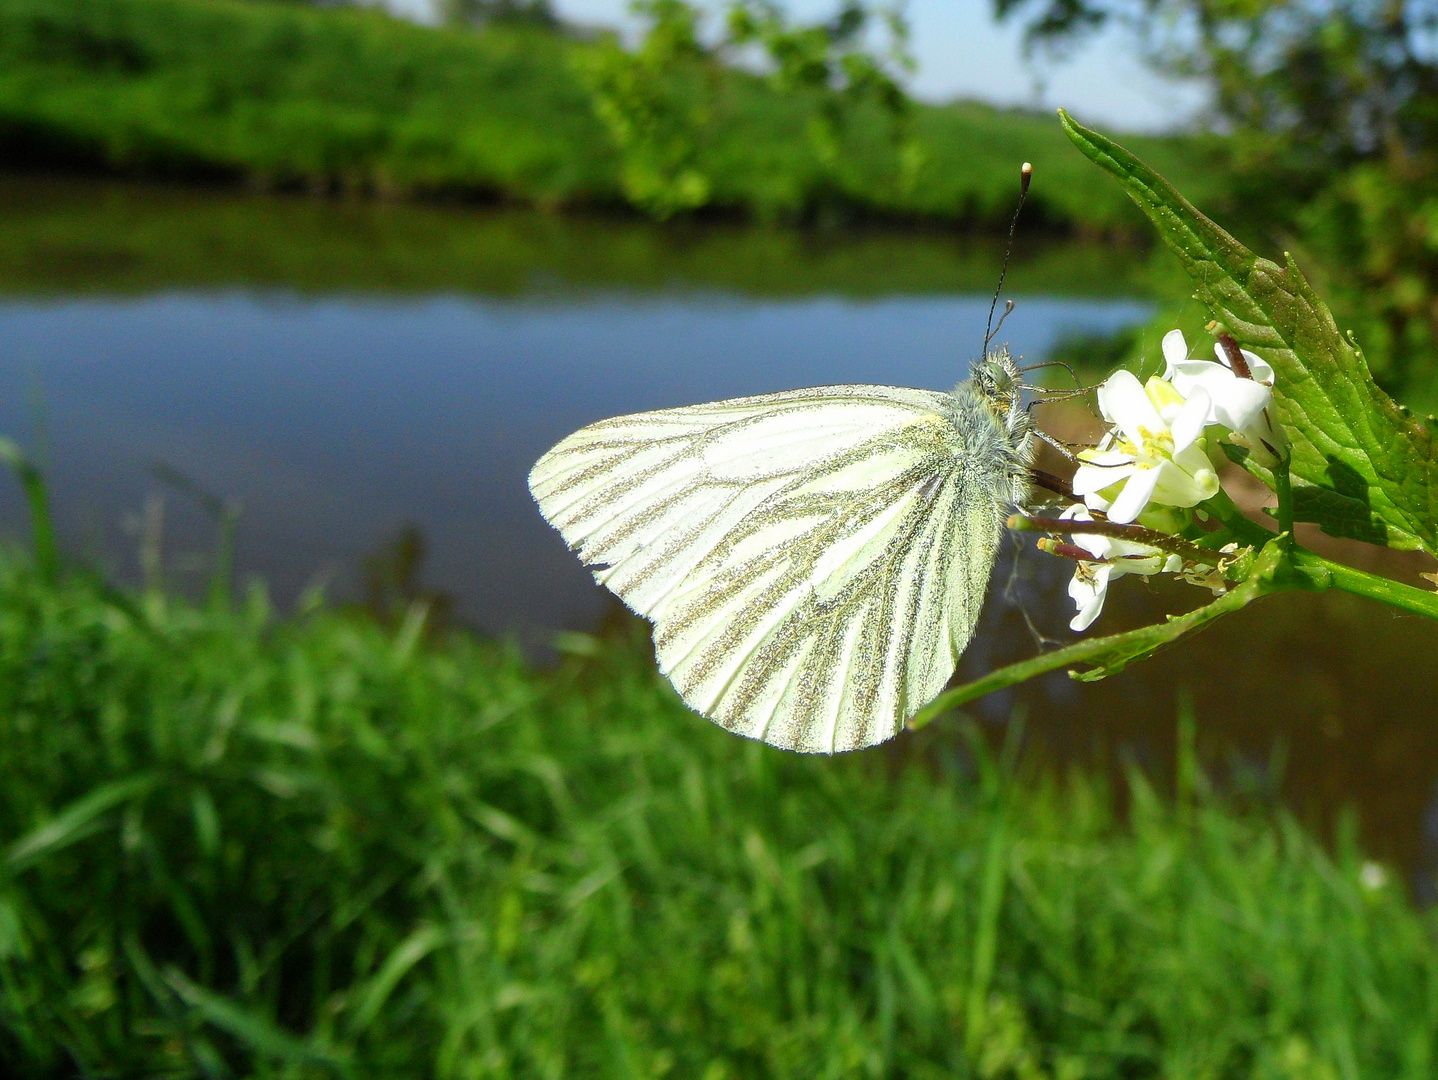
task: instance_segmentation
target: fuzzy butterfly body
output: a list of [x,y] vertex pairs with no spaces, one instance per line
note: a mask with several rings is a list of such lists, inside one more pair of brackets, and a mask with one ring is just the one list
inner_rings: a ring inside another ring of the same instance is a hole
[[949,393],[869,385],[826,386],[624,416],[589,425],[560,442],[537,462],[528,481],[542,512],[604,585],[653,623],[657,661],[687,704],[732,731],[788,749],[826,753],[868,746],[888,739],[945,686],[975,629],[1008,508],[1027,497],[1033,426],[1019,399],[1018,373],[1005,350],[975,364],[971,379]]

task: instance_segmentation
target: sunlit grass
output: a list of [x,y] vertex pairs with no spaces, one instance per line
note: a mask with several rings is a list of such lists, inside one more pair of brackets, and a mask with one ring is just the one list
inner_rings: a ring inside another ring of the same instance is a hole
[[0,557],[0,829],[0,1057],[11,1074],[497,1076],[1429,1077],[1438,1025],[1438,966],[1428,917],[1411,908],[1401,882],[1367,871],[1348,840],[1331,856],[1281,811],[1236,807],[1206,793],[1189,760],[1176,804],[1132,775],[1124,824],[1104,783],[1076,772],[1060,780],[1011,764],[950,724],[925,743],[834,759],[804,758],[734,738],[684,709],[655,670],[642,637],[570,638],[570,657],[552,672],[465,633],[427,635],[419,608],[393,626],[318,609],[280,620],[257,589],[234,611],[159,595],[118,593],[81,574],[49,584],[22,555]]

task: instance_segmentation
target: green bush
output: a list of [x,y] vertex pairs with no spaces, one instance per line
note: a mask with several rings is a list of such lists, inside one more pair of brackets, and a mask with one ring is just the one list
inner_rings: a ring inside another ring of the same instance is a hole
[[280,620],[255,588],[236,611],[116,591],[80,574],[50,585],[23,557],[5,553],[0,574],[0,1061],[8,1075],[696,1076],[701,1077],[1431,1077],[1438,1026],[1438,965],[1428,917],[1414,912],[1400,883],[1380,884],[1346,840],[1332,858],[1283,813],[1234,806],[1205,793],[1190,764],[1177,804],[1132,775],[1124,823],[1103,783],[1076,773],[1061,781],[1002,764],[953,725],[869,754],[807,759],[734,738],[684,709],[655,670],[642,636],[569,637],[566,662],[548,671],[466,633],[426,633],[420,608],[393,627],[314,607]]
[[[879,107],[858,107],[826,161],[809,134],[823,106],[820,94],[780,92],[764,81],[698,55],[647,65],[606,39],[586,43],[537,28],[496,25],[482,30],[420,27],[377,11],[236,0],[0,0],[0,155],[14,163],[47,161],[147,175],[241,179],[261,186],[387,194],[457,194],[551,206],[630,204],[660,214],[693,207],[766,219],[894,217],[986,226],[1006,224],[1016,195],[1018,164],[1028,158],[1039,169],[1032,206],[1054,225],[1100,233],[1138,229],[1140,219],[1125,197],[1072,151],[1052,118],[973,105],[913,108],[913,139],[900,150]],[[1136,139],[1135,144],[1211,207],[1221,198],[1220,141]]]

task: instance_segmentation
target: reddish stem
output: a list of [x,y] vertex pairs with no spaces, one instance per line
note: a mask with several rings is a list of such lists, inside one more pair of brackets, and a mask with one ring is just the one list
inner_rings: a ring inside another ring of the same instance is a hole
[[1020,531],[1036,531],[1077,535],[1098,535],[1146,545],[1170,553],[1178,555],[1186,561],[1212,566],[1218,565],[1223,559],[1221,554],[1176,536],[1132,524],[1123,524],[1106,521],[1085,521],[1069,519],[1028,517],[1023,515],[1012,515],[1007,522],[1008,527]]
[[1227,331],[1218,333],[1217,338],[1220,344],[1229,360],[1231,368],[1237,376],[1251,381],[1254,377],[1238,343]]

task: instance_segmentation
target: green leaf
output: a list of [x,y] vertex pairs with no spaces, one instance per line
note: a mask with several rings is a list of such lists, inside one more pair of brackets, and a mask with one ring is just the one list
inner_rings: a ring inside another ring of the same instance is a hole
[[[910,729],[923,727],[936,716],[995,691],[1018,684],[1054,670],[1069,669],[1070,676],[1081,681],[1096,681],[1123,670],[1129,663],[1142,658],[1221,617],[1242,608],[1262,596],[1289,586],[1275,577],[1286,557],[1281,541],[1274,540],[1259,553],[1247,578],[1210,604],[1166,622],[1115,635],[1088,639],[996,670],[979,679],[944,692],[907,722]],[[1079,664],[1088,665],[1084,671],[1075,669]]]
[[[1386,544],[1388,534],[1387,525],[1375,516],[1368,498],[1366,482],[1339,469],[1333,472],[1334,487],[1303,485],[1294,488],[1293,520],[1317,524],[1330,536],[1343,537],[1380,545]],[[1221,446],[1227,457],[1258,477],[1272,489],[1276,482],[1271,471],[1253,462],[1247,449],[1223,442]]]
[[1328,310],[1288,255],[1284,267],[1255,255],[1185,200],[1167,181],[1113,141],[1080,126],[1061,110],[1062,126],[1081,152],[1116,177],[1149,218],[1195,282],[1195,298],[1246,348],[1263,357],[1275,368],[1277,417],[1288,430],[1293,447],[1292,472],[1296,507],[1332,535],[1354,536],[1391,547],[1438,551],[1438,450],[1431,429],[1408,416],[1374,382],[1359,348],[1341,333]]

